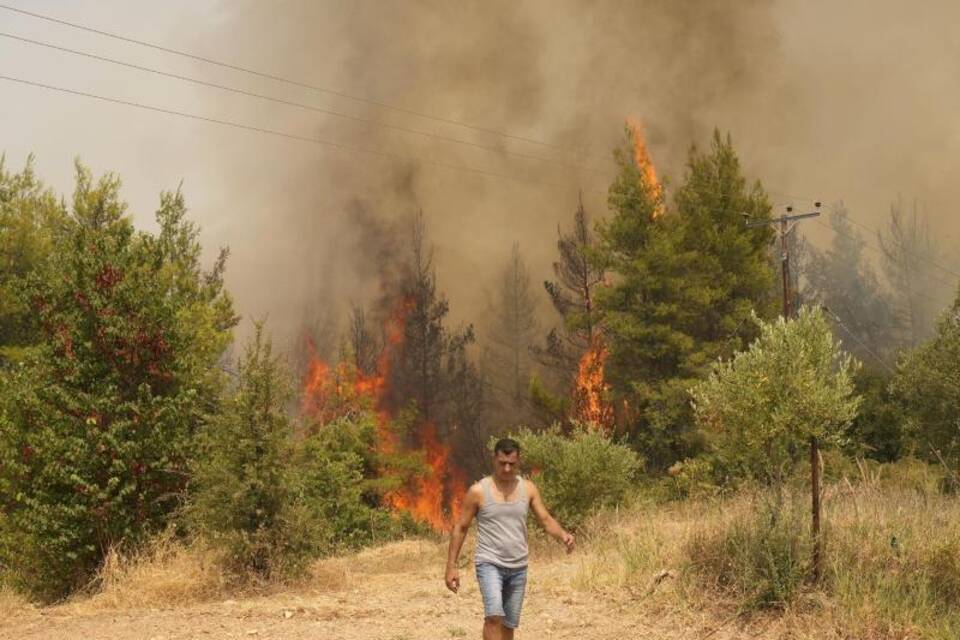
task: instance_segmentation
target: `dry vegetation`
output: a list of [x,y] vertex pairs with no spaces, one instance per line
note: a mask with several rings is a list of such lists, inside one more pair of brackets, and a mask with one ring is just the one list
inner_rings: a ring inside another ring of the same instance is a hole
[[[960,621],[960,500],[939,491],[937,472],[919,464],[902,463],[894,467],[862,469],[853,477],[842,477],[827,486],[824,500],[829,571],[820,586],[809,585],[803,493],[786,490],[774,529],[764,531],[776,501],[764,492],[744,492],[732,498],[706,498],[660,504],[641,500],[629,508],[599,513],[581,531],[579,552],[568,559],[555,544],[534,535],[531,590],[524,618],[524,635],[547,634],[552,637],[609,638],[634,630],[663,638],[956,638]],[[473,636],[480,598],[464,565],[464,591],[458,598],[444,592],[439,577],[445,550],[442,540],[409,540],[315,563],[308,576],[296,584],[237,586],[220,575],[215,551],[197,546],[185,547],[166,537],[135,560],[111,556],[101,575],[99,592],[41,611],[8,591],[0,591],[0,613],[13,637],[62,637],[43,625],[54,617],[63,633],[97,632],[121,638],[142,636],[112,626],[120,613],[141,621],[143,629],[164,629],[165,614],[179,619],[218,620],[227,638],[238,629],[272,629],[269,637],[301,637],[307,622],[348,638],[429,638]],[[411,614],[394,620],[390,613],[396,607]],[[172,632],[141,637],[190,637]],[[761,592],[784,596],[763,598]],[[800,532],[789,533],[798,521]]]

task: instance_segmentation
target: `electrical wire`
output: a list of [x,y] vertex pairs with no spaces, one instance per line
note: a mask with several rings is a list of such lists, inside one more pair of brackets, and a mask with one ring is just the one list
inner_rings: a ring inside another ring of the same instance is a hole
[[[411,156],[406,156],[385,151],[354,146],[320,138],[316,138],[238,122],[200,115],[92,93],[5,75],[0,75],[1,80],[121,105],[235,128],[294,140],[332,147],[337,149],[380,156],[398,160],[418,163],[456,171],[474,173],[529,185],[534,184],[564,189],[573,185],[529,180],[512,175]],[[601,190],[587,190],[599,193],[606,193]]]
[[130,37],[87,26],[5,4],[0,4],[0,9],[136,45],[262,78],[372,105],[397,112],[461,127],[479,132],[537,145],[568,153],[575,153],[586,158],[601,158],[609,163],[609,158],[584,153],[580,150],[566,147],[534,138],[509,133],[501,130],[473,125],[460,120],[428,114],[411,109],[390,104],[379,100],[358,96],[268,72],[258,70]]
[[884,368],[891,374],[897,373],[888,363],[871,349],[866,343],[844,324],[840,317],[831,309],[825,305],[819,305],[820,308],[826,311],[843,330],[864,349],[867,354],[871,356]]
[[573,164],[529,154],[507,150],[500,147],[491,146],[420,130],[392,124],[379,120],[365,118],[329,109],[246,90],[230,86],[127,62],[120,60],[25,37],[10,33],[0,31],[0,36],[17,41],[136,70],[224,91],[333,116],[357,122],[374,125],[402,132],[473,147],[489,151],[557,165],[572,170],[581,170],[608,176],[608,172],[581,165]]

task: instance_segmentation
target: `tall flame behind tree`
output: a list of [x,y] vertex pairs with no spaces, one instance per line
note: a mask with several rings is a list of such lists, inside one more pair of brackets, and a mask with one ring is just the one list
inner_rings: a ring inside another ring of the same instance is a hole
[[[605,379],[604,366],[609,353],[599,326],[589,334],[589,345],[579,361],[573,395],[574,414],[576,418],[608,433],[612,432],[614,424],[614,414],[613,407],[609,400],[610,388]],[[634,117],[628,117],[625,122],[632,142],[632,158],[647,191],[657,204],[652,215],[652,220],[656,221],[664,215],[663,190],[648,150],[642,122]]]
[[641,178],[654,200],[659,203],[653,214],[653,220],[659,219],[664,213],[664,208],[662,200],[663,192],[662,186],[657,177],[656,170],[646,145],[646,139],[642,121],[632,116],[627,116],[626,124],[632,138],[633,156],[634,163],[640,172]]
[[[589,219],[581,197],[574,217],[572,230],[566,233],[558,228],[557,246],[559,259],[553,263],[554,281],[544,281],[544,286],[554,310],[561,316],[561,326],[549,330],[544,345],[531,348],[534,358],[544,367],[543,371],[548,377],[547,385],[541,384],[540,379],[534,379],[531,385],[532,401],[547,423],[579,418],[583,412],[577,409],[577,383],[581,360],[592,347],[600,328],[594,297],[604,278],[604,269],[595,262],[591,254],[597,248]],[[548,386],[561,392],[563,396],[555,396],[548,390]]]

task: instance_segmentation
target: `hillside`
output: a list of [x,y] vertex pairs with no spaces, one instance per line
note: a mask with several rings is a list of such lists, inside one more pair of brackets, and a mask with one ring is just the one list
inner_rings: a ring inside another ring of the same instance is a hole
[[[148,588],[137,593],[135,584],[127,594],[109,593],[82,601],[40,610],[9,599],[0,609],[7,621],[0,630],[0,638],[34,639],[113,638],[118,640],[200,638],[218,639],[251,637],[284,639],[329,638],[392,640],[421,640],[478,636],[482,610],[478,590],[468,567],[464,571],[464,586],[457,596],[446,591],[440,577],[445,555],[444,545],[429,541],[405,541],[370,550],[352,557],[319,562],[307,584],[270,594],[197,603],[164,604],[164,597],[176,600],[173,589],[164,595],[164,586],[155,582],[152,607]],[[531,565],[531,581],[519,638],[702,638],[710,634],[719,620],[708,613],[678,610],[632,589],[582,589],[578,585],[597,556],[588,552],[571,558],[544,554]],[[753,638],[762,628],[753,623],[745,628],[720,629],[709,638]]]
[[[928,473],[914,474],[907,467],[889,479],[879,470],[854,482],[844,479],[825,488],[829,585],[816,590],[800,581],[787,602],[772,606],[753,606],[720,577],[711,577],[711,566],[728,567],[738,575],[757,569],[740,564],[751,553],[761,558],[761,577],[769,552],[779,562],[776,532],[756,550],[742,526],[762,514],[766,498],[747,494],[727,499],[688,500],[661,505],[645,502],[626,510],[602,513],[582,530],[578,551],[570,557],[536,532],[533,537],[529,588],[518,638],[609,639],[613,638],[698,639],[948,638],[956,627],[955,595],[960,579],[956,554],[960,515],[956,497],[938,495]],[[0,591],[0,638],[33,639],[102,638],[155,640],[184,638],[334,638],[382,640],[429,640],[478,637],[482,604],[469,562],[463,562],[461,594],[449,594],[441,580],[445,556],[444,540],[404,540],[315,563],[302,583],[239,592],[226,588],[209,551],[161,542],[150,555],[124,562],[112,557],[102,573],[101,590],[52,607],[36,608],[8,592]],[[470,558],[472,533],[463,557]]]

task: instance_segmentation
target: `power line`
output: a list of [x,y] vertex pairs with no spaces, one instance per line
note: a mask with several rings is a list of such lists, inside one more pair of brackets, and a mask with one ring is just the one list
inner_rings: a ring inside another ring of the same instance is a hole
[[818,306],[832,316],[836,323],[870,355],[883,367],[891,374],[897,373],[893,368],[889,366],[887,362],[873,351],[866,343],[845,325],[839,316],[831,309],[825,305]]
[[403,132],[474,147],[485,150],[558,165],[570,169],[587,171],[607,176],[607,172],[582,165],[573,164],[539,156],[522,153],[420,130],[392,124],[378,120],[365,118],[303,103],[276,97],[204,80],[131,63],[116,59],[66,47],[5,32],[0,32],[0,36],[10,39],[136,70],[237,94],[359,122],[378,126]]
[[357,96],[268,72],[260,71],[246,67],[118,34],[0,3],[1,9],[68,27],[190,59],[219,67],[241,72],[265,79],[361,102],[402,113],[466,128],[479,132],[538,145],[569,153],[579,153],[585,157],[598,157],[552,143],[495,129],[474,125],[455,119],[423,113],[415,110],[393,105],[374,99]]
[[559,188],[567,188],[572,185],[529,180],[502,173],[420,158],[415,156],[406,156],[385,151],[354,146],[320,138],[315,138],[287,132],[165,108],[47,84],[16,77],[0,75],[0,80],[26,85],[126,106],[235,128],[295,140],[322,145],[353,152],[364,153],[404,161],[411,161],[456,171],[475,173],[486,176],[499,178],[523,184],[534,184]]

